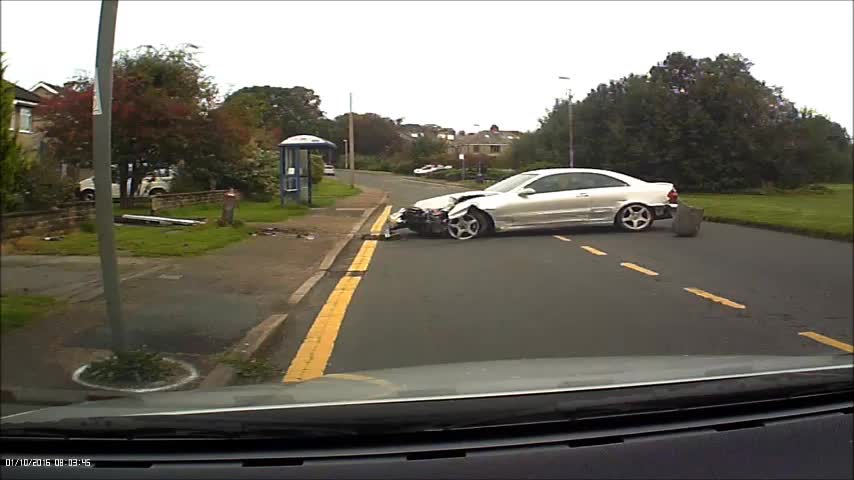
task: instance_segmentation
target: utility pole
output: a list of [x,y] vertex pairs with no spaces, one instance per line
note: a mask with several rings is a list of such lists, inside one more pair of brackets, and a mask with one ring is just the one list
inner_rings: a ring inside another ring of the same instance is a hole
[[[569,167],[574,169],[574,138],[573,127],[572,104],[572,99],[571,88],[568,88],[567,92],[568,104],[568,114],[569,136]],[[558,78],[561,80],[565,80],[569,81],[570,77],[560,76]]]
[[354,144],[354,127],[352,105],[352,92],[349,95],[350,112],[349,113],[349,156],[351,172],[350,179],[350,186],[353,187],[355,182],[355,167]]
[[93,160],[95,191],[96,221],[103,289],[112,339],[112,347],[114,354],[123,353],[127,348],[123,324],[113,224],[111,158],[112,65],[118,0],[103,0],[101,6],[99,30],[97,44],[93,107]]
[[572,98],[571,87],[568,91],[568,106],[569,128],[569,156],[570,168],[574,168],[574,141],[573,126],[572,103]]

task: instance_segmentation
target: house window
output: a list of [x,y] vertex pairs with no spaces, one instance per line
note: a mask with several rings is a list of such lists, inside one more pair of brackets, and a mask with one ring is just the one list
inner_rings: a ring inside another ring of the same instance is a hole
[[501,149],[500,145],[491,145],[490,148],[490,153],[500,153]]
[[20,117],[19,130],[23,132],[30,132],[32,128],[32,110],[29,108],[20,108]]
[[479,153],[480,151],[480,146],[478,145],[473,145],[472,147],[472,151],[475,153]]

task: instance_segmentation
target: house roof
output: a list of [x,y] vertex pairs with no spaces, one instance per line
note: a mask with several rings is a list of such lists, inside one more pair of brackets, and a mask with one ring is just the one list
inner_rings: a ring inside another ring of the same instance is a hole
[[28,90],[21,87],[16,84],[13,84],[15,91],[15,100],[19,100],[36,103],[40,103],[41,99],[38,95]]
[[58,94],[62,87],[43,81],[41,81],[38,83],[29,90],[34,91],[41,87],[46,89],[51,93]]
[[480,132],[476,134],[461,136],[457,136],[454,141],[456,144],[465,145],[503,145],[510,144],[514,139],[519,137],[512,136],[516,138],[510,138],[502,132],[495,134],[487,132]]

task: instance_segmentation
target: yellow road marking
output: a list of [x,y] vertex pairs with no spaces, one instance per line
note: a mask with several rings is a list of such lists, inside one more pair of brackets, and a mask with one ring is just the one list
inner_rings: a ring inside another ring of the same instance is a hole
[[637,271],[646,275],[651,276],[656,276],[660,275],[656,272],[637,265],[633,263],[624,262],[620,264],[620,265],[626,268]]
[[392,206],[388,204],[384,209],[373,225],[371,229],[371,234],[378,234],[382,233],[383,228],[390,214]]
[[800,331],[799,335],[809,338],[813,340],[830,346],[849,353],[854,353],[854,347],[851,345],[825,336],[811,331],[801,332]]
[[554,238],[567,242],[571,242],[572,240],[569,238],[564,236],[558,235],[554,235]]
[[378,244],[376,240],[365,240],[363,243],[359,251],[352,262],[348,271],[353,272],[362,272],[366,271]]
[[[296,382],[322,376],[330,358],[342,323],[349,305],[362,277],[345,275],[339,281],[327,299],[296,354],[282,380],[284,382]],[[365,240],[347,272],[366,272],[377,245],[377,240]]]
[[581,248],[587,251],[592,254],[596,255],[601,256],[607,255],[607,253],[594,248],[589,246],[581,246]]
[[710,293],[700,289],[694,288],[684,288],[684,290],[717,303],[737,309],[746,309],[745,305],[740,304],[719,296]]

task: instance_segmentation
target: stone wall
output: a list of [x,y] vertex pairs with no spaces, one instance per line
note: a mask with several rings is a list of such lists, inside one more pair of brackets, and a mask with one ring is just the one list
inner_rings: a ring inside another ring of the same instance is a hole
[[184,193],[169,193],[152,196],[150,209],[152,214],[156,214],[162,211],[186,206],[217,203],[221,204],[227,190],[212,190],[210,191]]
[[2,230],[0,230],[0,237],[4,240],[27,235],[40,235],[64,233],[77,228],[82,224],[88,222],[94,222],[95,216],[95,209],[94,202],[77,202],[66,204],[56,208],[48,210],[10,213],[2,215]]

